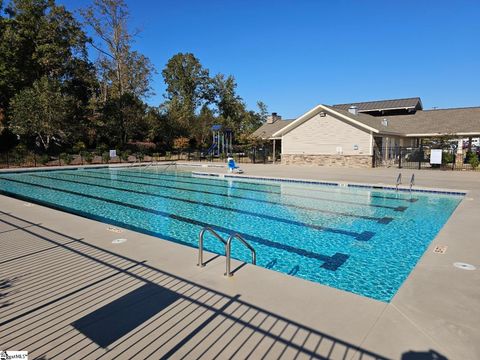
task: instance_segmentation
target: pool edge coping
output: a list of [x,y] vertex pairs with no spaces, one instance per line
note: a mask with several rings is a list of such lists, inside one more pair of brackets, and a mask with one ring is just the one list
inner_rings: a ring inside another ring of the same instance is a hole
[[[382,190],[398,190],[395,186],[385,184],[381,183],[377,184],[367,183],[351,182],[335,181],[319,180],[296,178],[292,178],[250,175],[232,174],[227,174],[207,172],[190,171],[194,175],[209,177],[217,177],[223,179],[249,179],[267,181],[307,184],[318,185],[342,187],[359,188]],[[398,191],[407,192],[413,192],[432,193],[452,195],[465,196],[469,193],[470,190],[421,187],[414,188],[410,190],[410,188],[406,186],[399,186]]]

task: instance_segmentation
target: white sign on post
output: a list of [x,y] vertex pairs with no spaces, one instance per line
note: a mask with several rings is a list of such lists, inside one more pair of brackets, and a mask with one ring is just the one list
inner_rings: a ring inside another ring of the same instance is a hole
[[111,158],[113,158],[117,156],[116,151],[117,150],[111,150],[109,151],[110,157]]
[[433,149],[431,150],[430,159],[430,164],[442,164],[442,154],[444,152],[440,149]]

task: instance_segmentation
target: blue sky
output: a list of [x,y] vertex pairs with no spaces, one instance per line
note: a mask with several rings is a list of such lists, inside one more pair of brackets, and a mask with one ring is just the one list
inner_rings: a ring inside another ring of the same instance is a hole
[[[127,0],[131,14],[132,26],[143,30],[136,41],[135,47],[150,58],[157,70],[153,85],[156,95],[147,100],[153,106],[163,101],[164,86],[161,71],[170,57],[179,52],[193,52],[212,73],[233,74],[238,82],[238,92],[250,108],[254,108],[257,100],[265,101],[270,111],[275,111],[287,118],[298,116],[319,103],[329,104],[420,96],[426,109],[480,105],[480,0],[464,1],[400,1],[319,1],[205,0],[165,1]],[[88,4],[87,0],[56,0],[73,10]]]

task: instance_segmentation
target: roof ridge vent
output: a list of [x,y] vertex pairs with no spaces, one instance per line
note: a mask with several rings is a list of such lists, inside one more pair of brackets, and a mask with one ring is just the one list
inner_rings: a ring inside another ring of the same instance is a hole
[[354,114],[352,115],[357,115],[358,113],[358,107],[354,105],[350,106],[348,109],[349,113]]

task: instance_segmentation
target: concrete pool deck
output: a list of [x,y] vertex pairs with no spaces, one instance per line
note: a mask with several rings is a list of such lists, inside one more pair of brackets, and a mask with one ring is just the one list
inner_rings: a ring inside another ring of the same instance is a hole
[[[250,265],[242,266],[232,278],[224,278],[224,257],[215,257],[203,268],[195,267],[197,250],[127,230],[117,233],[108,230],[109,225],[76,216],[0,195],[0,350],[28,350],[32,357],[57,358],[206,358],[257,358],[398,359],[440,359],[435,354],[451,359],[480,359],[480,237],[478,229],[480,214],[480,173],[428,171],[416,171],[416,185],[435,188],[468,190],[468,193],[395,296],[389,304]],[[393,185],[399,169],[356,169],[268,165],[241,165],[247,175],[269,176]],[[478,267],[474,272],[453,267],[453,262],[466,262]],[[449,247],[444,255],[432,253],[436,244]],[[117,238],[127,238],[125,243],[111,244]],[[224,169],[207,168],[209,172],[225,172]],[[411,171],[402,170],[405,179],[409,179]]]

